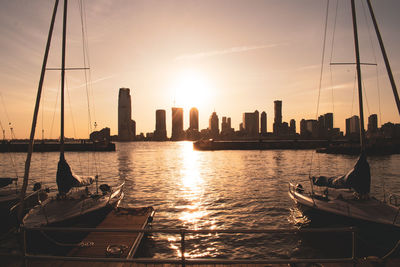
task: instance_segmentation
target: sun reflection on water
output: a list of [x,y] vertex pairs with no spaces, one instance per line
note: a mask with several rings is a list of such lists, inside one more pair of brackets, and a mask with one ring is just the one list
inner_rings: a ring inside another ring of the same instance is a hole
[[[183,205],[175,207],[179,209],[179,214],[178,218],[183,226],[186,228],[197,230],[198,229],[211,228],[211,229],[215,228],[214,221],[208,218],[209,216],[209,211],[205,208],[204,197],[206,182],[202,176],[201,169],[201,154],[199,151],[195,151],[191,142],[182,142],[180,151],[181,155],[181,168],[179,172],[180,185],[180,197]],[[185,252],[185,257],[202,257],[209,256],[210,252],[215,253],[215,248],[207,248],[206,251],[202,251],[197,246],[199,245],[195,245],[189,252]],[[175,237],[171,237],[167,239],[170,243],[170,248],[176,251],[177,256],[181,257],[180,244],[179,245],[180,239]],[[184,238],[189,241],[194,240],[201,239],[201,236],[197,235],[188,235]]]

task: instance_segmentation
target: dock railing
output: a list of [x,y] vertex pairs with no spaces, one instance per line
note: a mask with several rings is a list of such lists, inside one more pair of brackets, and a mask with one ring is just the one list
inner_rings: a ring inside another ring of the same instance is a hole
[[[34,260],[57,261],[101,262],[116,263],[132,263],[155,264],[180,264],[183,266],[195,264],[284,264],[307,263],[352,263],[355,265],[357,261],[356,255],[356,234],[357,230],[355,227],[337,228],[328,228],[278,229],[203,229],[199,230],[181,229],[128,229],[106,228],[74,228],[52,227],[38,227],[36,228],[22,228],[23,238],[23,255],[18,255],[26,261],[30,259]],[[282,259],[278,258],[260,259],[231,259],[209,258],[188,258],[185,256],[186,250],[186,244],[185,237],[190,234],[274,234],[278,233],[285,234],[314,233],[347,233],[351,233],[352,238],[351,257],[339,258],[296,258]],[[69,256],[33,255],[27,252],[26,231],[62,232],[64,233],[71,232],[104,232],[121,233],[119,232],[150,234],[154,233],[175,234],[180,235],[180,251],[181,257],[173,258],[141,258],[93,257]]]

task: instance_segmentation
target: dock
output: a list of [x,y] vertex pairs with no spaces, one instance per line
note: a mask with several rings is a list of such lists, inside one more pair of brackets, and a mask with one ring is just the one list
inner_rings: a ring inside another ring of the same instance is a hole
[[[115,151],[115,143],[110,142],[106,143],[98,143],[85,140],[80,140],[73,142],[66,142],[64,146],[65,151],[73,151],[77,152],[88,151]],[[10,141],[4,141],[0,143],[0,153],[17,152],[28,152],[28,142]],[[34,143],[33,152],[58,152],[60,149],[60,144],[56,142],[44,142],[38,141]]]
[[258,139],[260,140],[243,140],[233,141],[211,140],[203,140],[197,141],[193,143],[193,148],[197,150],[213,151],[216,150],[262,150],[285,149],[314,149],[327,146],[329,142],[325,140],[272,140]]
[[[118,208],[110,212],[102,222],[95,228],[96,230],[89,233],[81,242],[81,244],[87,244],[87,246],[73,248],[64,256],[78,258],[112,258],[129,259],[133,258],[142,240],[144,233],[136,232],[123,232],[123,230],[130,229],[146,229],[152,220],[155,212],[152,207],[144,207],[142,208]],[[51,259],[52,255],[47,259],[27,259],[27,266],[71,266],[75,267],[84,266],[109,266],[110,263],[79,261],[67,261],[60,259]],[[118,232],[112,231],[100,231],[103,229],[118,229]]]

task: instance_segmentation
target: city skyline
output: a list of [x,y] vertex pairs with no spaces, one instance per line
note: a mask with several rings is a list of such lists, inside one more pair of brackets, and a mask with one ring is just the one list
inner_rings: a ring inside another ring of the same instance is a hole
[[[110,127],[112,136],[118,133],[118,88],[125,87],[131,88],[132,104],[132,119],[136,121],[136,133],[154,131],[155,121],[154,110],[166,109],[167,132],[171,133],[171,106],[183,107],[185,131],[189,126],[189,109],[194,106],[199,111],[199,129],[207,128],[211,112],[232,117],[231,126],[237,129],[244,111],[258,110],[268,113],[267,129],[273,129],[273,100],[280,99],[285,103],[282,121],[296,120],[298,130],[301,118],[316,119],[319,77],[326,2],[315,0],[295,1],[255,1],[251,3],[244,1],[208,1],[196,2],[164,1],[156,4],[152,1],[121,1],[114,4],[107,1],[96,1],[85,6],[92,81],[89,91],[91,112],[91,127],[87,127],[87,107],[83,73],[75,71],[67,72],[68,95],[66,105],[66,115],[73,113],[75,125],[66,129],[66,136],[86,139],[95,122],[101,128]],[[8,122],[12,122],[15,138],[26,138],[29,132],[40,69],[53,5],[52,1],[11,1],[1,2],[0,17],[0,52],[3,63],[0,67],[2,105],[0,119],[9,139]],[[354,52],[348,2],[339,1],[335,40],[331,49],[332,34],[334,16],[330,13],[319,114],[333,112],[335,116],[335,126],[345,130],[345,119],[358,114],[358,108],[354,98],[354,66],[329,66],[330,62],[354,62]],[[388,121],[399,123],[398,115],[379,51],[375,51],[378,67],[363,66],[363,74],[366,91],[366,122],[369,114],[378,114],[379,125]],[[397,84],[399,84],[400,54],[396,46],[400,41],[397,27],[400,23],[396,10],[400,8],[399,1],[372,1]],[[40,138],[42,129],[46,138],[57,138],[59,134],[57,130],[50,131],[58,125],[58,112],[55,108],[60,73],[47,71],[42,106],[36,137]],[[80,21],[77,3],[71,1],[70,25],[68,29],[67,50],[67,67],[82,67]],[[368,63],[376,62],[369,48],[368,26],[363,18],[361,2],[357,0],[362,61]],[[50,51],[49,68],[59,66],[60,21],[58,16],[55,28],[53,47]],[[381,108],[375,102],[379,95],[374,89],[379,82]],[[378,46],[372,32],[372,41],[376,50]],[[336,1],[331,1],[330,11],[334,10]],[[331,86],[335,88],[333,106]],[[176,17],[170,14],[183,14]],[[378,72],[378,81],[374,78]]]

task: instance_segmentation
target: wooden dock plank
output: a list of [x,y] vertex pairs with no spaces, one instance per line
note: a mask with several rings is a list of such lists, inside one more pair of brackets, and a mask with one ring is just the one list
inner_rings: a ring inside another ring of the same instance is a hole
[[[83,241],[84,243],[89,242],[93,242],[94,246],[73,249],[67,256],[82,257],[107,257],[106,250],[109,245],[125,246],[126,247],[123,251],[121,258],[126,258],[131,247],[135,242],[139,235],[139,233],[134,233],[120,232],[116,233],[108,232],[91,232]],[[147,208],[129,209],[118,209],[113,211],[96,227],[97,229],[106,228],[133,229],[143,229],[147,224],[149,218],[155,210],[151,207],[145,207]]]

